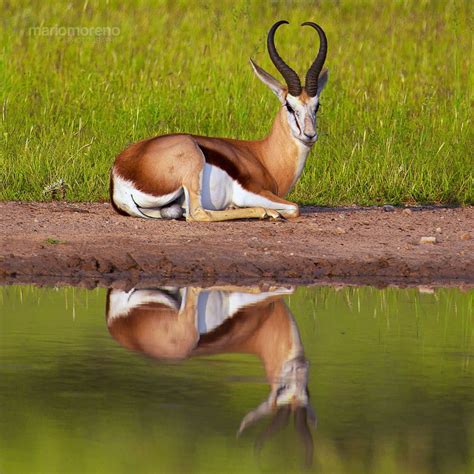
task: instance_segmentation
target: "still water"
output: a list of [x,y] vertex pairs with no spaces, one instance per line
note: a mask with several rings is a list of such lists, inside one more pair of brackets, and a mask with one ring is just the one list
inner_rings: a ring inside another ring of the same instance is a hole
[[253,288],[225,287],[202,290],[195,288],[138,288],[131,290],[40,289],[32,287],[0,287],[0,473],[287,473],[294,472],[349,473],[474,473],[474,334],[473,293],[452,289],[421,292],[417,289],[333,288]]

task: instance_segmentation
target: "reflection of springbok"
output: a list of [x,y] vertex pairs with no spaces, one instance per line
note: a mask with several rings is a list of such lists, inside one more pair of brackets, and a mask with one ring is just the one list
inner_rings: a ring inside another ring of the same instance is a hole
[[119,343],[128,348],[159,359],[181,359],[199,355],[207,355],[221,353],[250,353],[261,357],[272,390],[267,399],[243,418],[238,434],[267,414],[275,414],[273,421],[257,441],[257,446],[261,446],[264,440],[289,420],[290,413],[294,412],[296,426],[305,444],[307,464],[311,462],[313,445],[308,422],[315,423],[315,415],[310,405],[307,387],[308,365],[295,321],[282,296],[294,290],[279,288],[263,291],[254,288],[220,287],[203,289],[187,288],[134,289],[130,291],[110,290],[107,297],[106,319],[110,333]]

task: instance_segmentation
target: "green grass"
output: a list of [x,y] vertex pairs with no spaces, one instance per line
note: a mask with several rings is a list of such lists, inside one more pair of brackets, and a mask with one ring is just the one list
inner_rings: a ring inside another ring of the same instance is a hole
[[[0,38],[0,199],[47,200],[55,196],[43,189],[64,181],[67,200],[96,200],[107,199],[108,173],[115,155],[131,142],[157,134],[179,131],[250,139],[263,136],[269,129],[279,102],[253,75],[247,59],[251,56],[263,67],[277,75],[265,51],[266,31],[276,19],[288,19],[292,25],[281,28],[276,38],[281,54],[303,77],[317,50],[316,33],[310,29],[297,27],[304,20],[318,21],[328,33],[330,81],[323,95],[318,124],[321,138],[313,150],[303,176],[291,196],[295,201],[320,205],[398,203],[404,202],[466,204],[474,203],[473,162],[474,137],[471,110],[473,102],[472,39],[474,9],[470,0],[397,0],[255,1],[197,2],[137,0],[129,2],[64,1],[46,2],[19,0],[13,2],[0,0],[2,14]],[[31,27],[54,25],[68,27],[117,27],[121,33],[107,38],[90,36],[44,36],[28,34]]]
[[51,245],[56,245],[62,243],[63,243],[63,242],[55,238],[47,238],[46,240],[46,244],[47,243]]

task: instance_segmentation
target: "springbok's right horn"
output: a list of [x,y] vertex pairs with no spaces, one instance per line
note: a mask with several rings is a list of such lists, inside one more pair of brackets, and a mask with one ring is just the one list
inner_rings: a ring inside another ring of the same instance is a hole
[[318,91],[318,79],[325,61],[327,53],[327,38],[324,31],[320,26],[315,23],[311,22],[305,22],[300,26],[305,26],[305,25],[313,27],[318,33],[320,40],[320,45],[318,53],[313,63],[307,72],[306,76],[305,87],[307,94],[311,97],[316,96]]

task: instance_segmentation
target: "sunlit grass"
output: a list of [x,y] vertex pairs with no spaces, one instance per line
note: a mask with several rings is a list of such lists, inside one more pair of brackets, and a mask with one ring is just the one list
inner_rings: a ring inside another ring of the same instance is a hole
[[[276,98],[253,76],[247,59],[251,56],[262,66],[276,74],[265,51],[266,32],[275,20],[286,18],[292,23],[278,32],[277,42],[282,55],[303,77],[318,48],[314,30],[297,27],[304,20],[318,21],[328,33],[330,81],[324,93],[319,118],[320,141],[314,148],[304,174],[291,197],[299,202],[325,205],[417,202],[472,203],[474,186],[472,174],[474,139],[471,108],[473,99],[472,50],[473,9],[469,1],[402,1],[350,0],[321,2],[295,1],[174,2],[142,0],[100,3],[88,1],[54,2],[30,2],[3,2],[0,38],[0,199],[51,200],[44,188],[64,179],[67,200],[95,200],[107,198],[108,173],[115,155],[129,143],[152,135],[178,131],[244,138],[265,136],[278,106]],[[45,36],[30,34],[31,26],[119,27],[119,34],[106,37],[82,36]]]

